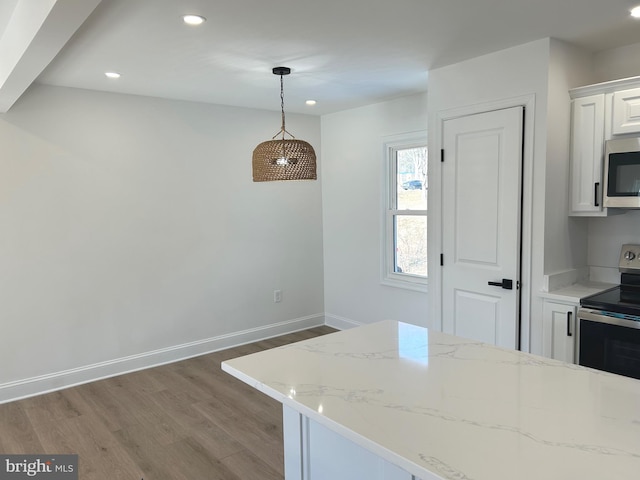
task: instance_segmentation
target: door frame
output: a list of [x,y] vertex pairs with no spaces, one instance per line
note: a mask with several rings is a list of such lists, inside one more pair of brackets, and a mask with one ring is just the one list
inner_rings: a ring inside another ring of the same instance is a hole
[[429,177],[439,181],[430,183],[428,204],[438,207],[429,209],[428,224],[428,243],[429,279],[429,327],[442,331],[442,268],[438,268],[443,245],[442,232],[442,183],[443,179],[440,159],[443,142],[443,127],[445,121],[466,116],[519,106],[524,107],[523,151],[522,166],[521,260],[520,281],[520,335],[519,342],[521,351],[530,352],[530,346],[532,263],[533,203],[533,175],[534,147],[535,95],[531,94],[472,105],[454,108],[436,112],[436,120],[435,131],[429,144]]

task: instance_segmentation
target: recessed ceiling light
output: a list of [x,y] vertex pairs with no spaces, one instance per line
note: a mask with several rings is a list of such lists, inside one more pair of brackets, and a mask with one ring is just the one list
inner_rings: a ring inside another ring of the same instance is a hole
[[305,103],[308,105],[316,105],[317,102],[314,100],[307,100]]
[[198,15],[191,14],[187,14],[182,17],[184,22],[185,23],[189,25],[194,25],[192,26],[200,25],[206,21],[206,18],[202,16]]
[[106,76],[109,78],[116,79],[121,77],[121,74],[116,72],[105,72],[105,76]]
[[637,6],[630,11],[631,16],[635,18],[640,18],[640,6]]

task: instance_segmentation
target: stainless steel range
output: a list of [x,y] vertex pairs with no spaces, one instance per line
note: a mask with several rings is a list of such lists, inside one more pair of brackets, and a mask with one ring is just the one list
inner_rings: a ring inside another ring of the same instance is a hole
[[605,371],[640,379],[640,245],[623,245],[619,262],[619,269],[621,273],[621,284],[603,292],[581,299],[578,314],[578,335],[577,344],[579,364]]

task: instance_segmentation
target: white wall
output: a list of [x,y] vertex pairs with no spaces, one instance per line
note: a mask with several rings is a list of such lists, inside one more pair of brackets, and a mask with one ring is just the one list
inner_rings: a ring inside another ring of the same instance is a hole
[[587,222],[585,218],[568,217],[570,199],[568,189],[569,184],[571,104],[569,89],[590,83],[593,77],[592,68],[592,56],[586,51],[561,41],[551,40],[549,54],[547,122],[547,150],[545,184],[545,204],[544,273],[548,275],[587,266]]
[[631,77],[640,76],[640,43],[634,44],[599,52],[594,55],[593,83],[597,83]]
[[427,125],[426,93],[323,116],[322,121],[322,149],[325,285],[325,310],[327,322],[342,325],[369,323],[385,319],[393,319],[420,325],[427,324],[427,294],[419,292],[381,285],[383,186],[383,144],[388,136],[425,130]]
[[[35,85],[8,113],[0,117],[0,308],[0,400],[42,389],[197,353],[298,327],[323,323],[323,275],[321,181],[252,183],[251,154],[255,144],[270,138],[280,121],[280,113]],[[314,116],[288,115],[290,131],[313,144],[320,156],[320,119]],[[273,289],[282,289],[283,303],[273,304]],[[293,321],[280,329],[278,323]]]

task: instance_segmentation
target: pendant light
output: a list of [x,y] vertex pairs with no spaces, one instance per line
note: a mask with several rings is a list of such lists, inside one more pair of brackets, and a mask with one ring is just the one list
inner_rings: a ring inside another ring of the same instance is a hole
[[[287,67],[276,67],[272,69],[274,75],[280,75],[281,118],[282,122],[280,131],[270,140],[261,143],[253,150],[253,182],[284,180],[291,180],[316,179],[316,156],[313,147],[305,141],[297,139],[285,129],[283,75],[290,75],[291,69]],[[287,134],[290,138],[285,138]]]

